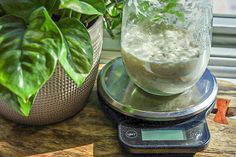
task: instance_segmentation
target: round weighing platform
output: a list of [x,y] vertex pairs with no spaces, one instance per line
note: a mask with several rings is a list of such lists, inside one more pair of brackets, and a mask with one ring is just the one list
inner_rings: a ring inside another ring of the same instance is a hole
[[136,118],[151,121],[163,121],[178,120],[188,118],[193,116],[205,110],[211,106],[215,102],[218,86],[215,77],[211,74],[209,70],[206,70],[201,79],[197,82],[195,86],[181,94],[166,97],[153,95],[145,92],[134,84],[130,79],[126,71],[121,58],[120,57],[111,61],[104,66],[100,73],[98,80],[98,90],[99,94],[106,103],[109,106],[115,110],[125,115]]

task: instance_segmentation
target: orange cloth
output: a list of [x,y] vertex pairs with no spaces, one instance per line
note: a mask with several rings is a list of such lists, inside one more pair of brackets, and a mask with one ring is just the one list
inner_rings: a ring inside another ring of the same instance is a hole
[[218,111],[217,112],[214,118],[214,121],[218,123],[224,124],[228,124],[228,121],[226,117],[227,112],[230,101],[231,100],[225,99],[220,98],[218,99],[217,100],[217,105],[216,103]]

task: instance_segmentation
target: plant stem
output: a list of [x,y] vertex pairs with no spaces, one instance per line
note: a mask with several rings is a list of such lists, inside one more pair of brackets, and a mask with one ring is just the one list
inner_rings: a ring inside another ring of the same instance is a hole
[[69,12],[69,16],[71,19],[72,15],[72,10],[70,10]]
[[78,14],[77,17],[78,20],[82,19],[81,18],[81,14]]
[[84,22],[86,25],[87,27],[89,24],[89,23],[96,19],[98,16],[94,15],[95,16],[92,16],[85,20]]
[[66,12],[65,8],[62,12],[61,18],[64,18],[66,16]]

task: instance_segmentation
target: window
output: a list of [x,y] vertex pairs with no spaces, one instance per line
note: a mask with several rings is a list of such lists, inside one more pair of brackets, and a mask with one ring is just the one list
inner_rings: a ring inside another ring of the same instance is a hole
[[[214,11],[213,30],[213,46],[212,50],[211,57],[208,68],[213,72],[216,77],[221,78],[227,78],[231,79],[236,80],[236,0],[213,0]],[[110,60],[120,55],[120,43],[119,39],[111,39],[105,34],[104,45],[104,50],[102,56],[102,63],[105,63]]]
[[236,47],[236,38],[235,40],[236,32],[236,0],[214,0],[214,19],[213,44],[217,46],[222,46],[227,47],[225,46],[232,47]]
[[236,0],[213,0],[214,6],[214,13],[216,16],[229,17],[236,17]]
[[219,78],[227,78],[236,79],[236,0],[213,0],[214,4],[214,8],[213,35],[213,45],[211,57],[209,65],[209,69]]

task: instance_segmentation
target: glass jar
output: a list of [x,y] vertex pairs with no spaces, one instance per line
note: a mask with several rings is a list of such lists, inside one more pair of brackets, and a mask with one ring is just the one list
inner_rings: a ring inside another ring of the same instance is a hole
[[166,96],[180,93],[192,87],[201,77],[206,69],[209,60],[211,47],[212,25],[213,14],[212,13],[212,1],[208,0],[126,0],[124,3],[124,9],[123,14],[121,52],[123,61],[127,72],[133,82],[145,91],[152,94]]

